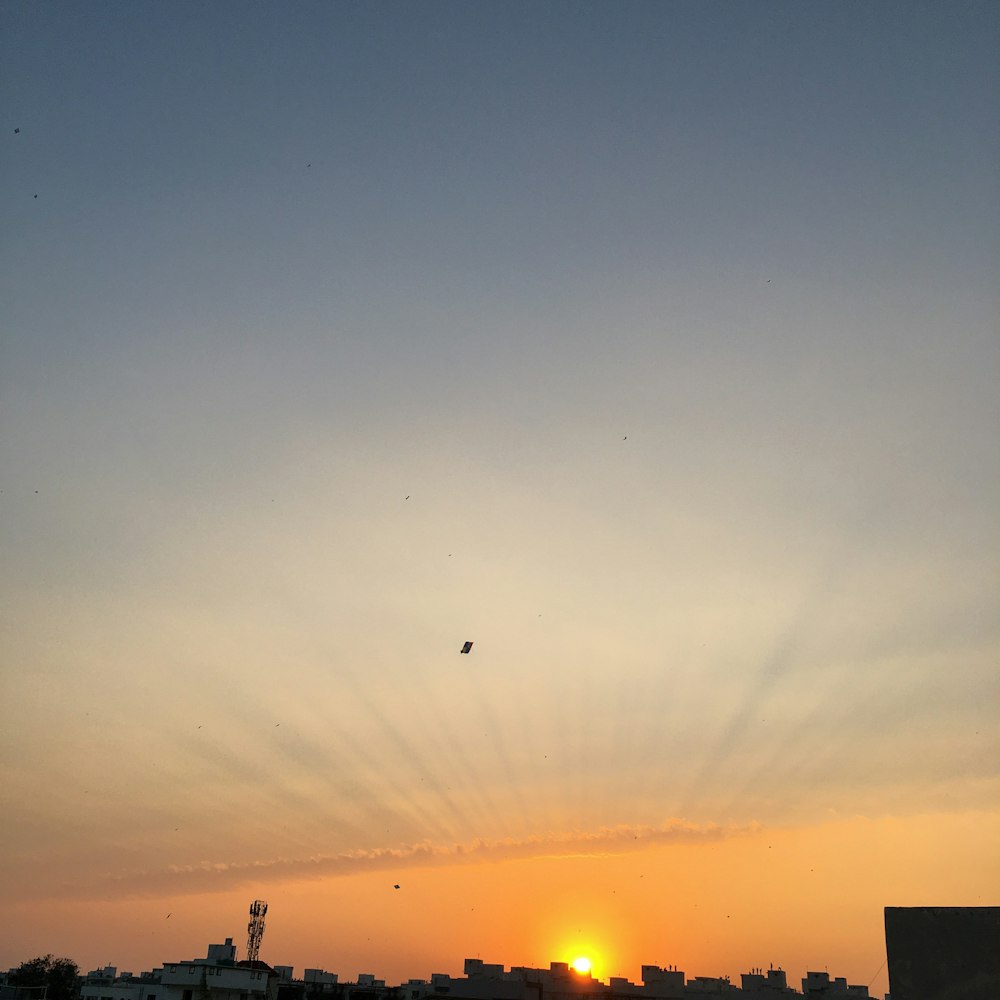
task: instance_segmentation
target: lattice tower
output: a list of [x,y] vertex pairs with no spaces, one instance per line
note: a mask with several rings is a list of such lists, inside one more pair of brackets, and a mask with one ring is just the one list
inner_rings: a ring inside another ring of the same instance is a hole
[[262,900],[255,900],[250,907],[249,913],[251,918],[248,926],[247,961],[258,961],[259,950],[265,927],[265,918],[267,911],[267,902]]

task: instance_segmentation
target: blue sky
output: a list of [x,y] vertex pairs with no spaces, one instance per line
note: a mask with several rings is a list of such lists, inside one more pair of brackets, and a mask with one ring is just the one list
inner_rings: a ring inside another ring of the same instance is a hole
[[[3,690],[10,723],[0,745],[3,808],[24,818],[3,836],[17,892],[84,892],[108,871],[127,882],[183,865],[264,863],[351,851],[567,836],[622,824],[795,824],[830,815],[898,816],[997,809],[997,403],[998,8],[970,3],[7,4],[1,11],[4,230],[0,320]],[[230,824],[249,804],[298,816],[294,835]],[[127,799],[131,834],[109,843],[101,817]],[[191,833],[182,842],[163,833],[177,816]]]

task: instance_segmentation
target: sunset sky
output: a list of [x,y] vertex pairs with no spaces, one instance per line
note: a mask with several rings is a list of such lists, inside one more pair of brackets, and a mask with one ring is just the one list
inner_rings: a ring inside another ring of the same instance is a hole
[[232,935],[243,953],[248,903],[269,900],[264,960],[399,980],[461,970],[464,957],[528,966],[589,954],[600,978],[673,963],[694,977],[783,964],[794,984],[812,967],[885,991],[883,906],[1000,903],[1000,448],[1000,140],[1000,6],[994,3],[644,2],[11,2],[0,5],[0,532],[0,969],[48,952],[135,971],[204,955],[207,944]]

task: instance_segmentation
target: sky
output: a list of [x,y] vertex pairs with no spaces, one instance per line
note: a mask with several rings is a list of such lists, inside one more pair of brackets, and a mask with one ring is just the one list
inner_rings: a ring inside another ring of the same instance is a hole
[[198,956],[229,935],[242,950],[249,902],[269,900],[264,960],[398,980],[461,970],[464,957],[536,967],[588,953],[600,979],[673,963],[694,977],[783,964],[794,983],[813,967],[886,991],[883,906],[1000,903],[998,303],[1000,7],[989,3],[648,2],[8,3],[0,6],[0,245],[0,701],[0,969],[48,952],[135,971]]

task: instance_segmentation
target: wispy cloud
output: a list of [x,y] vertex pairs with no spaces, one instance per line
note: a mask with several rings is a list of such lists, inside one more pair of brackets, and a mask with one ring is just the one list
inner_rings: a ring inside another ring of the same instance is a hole
[[253,883],[342,877],[366,871],[399,870],[417,867],[446,867],[455,865],[546,857],[595,856],[621,853],[675,843],[705,843],[753,833],[760,828],[756,823],[742,826],[692,823],[674,818],[661,825],[618,825],[590,830],[539,835],[523,839],[479,840],[449,845],[422,842],[398,848],[361,849],[334,854],[317,854],[302,858],[276,858],[246,863],[207,861],[192,865],[175,865],[153,870],[105,873],[100,879],[67,887],[70,894],[92,896],[150,896],[165,893],[206,892],[226,890]]

